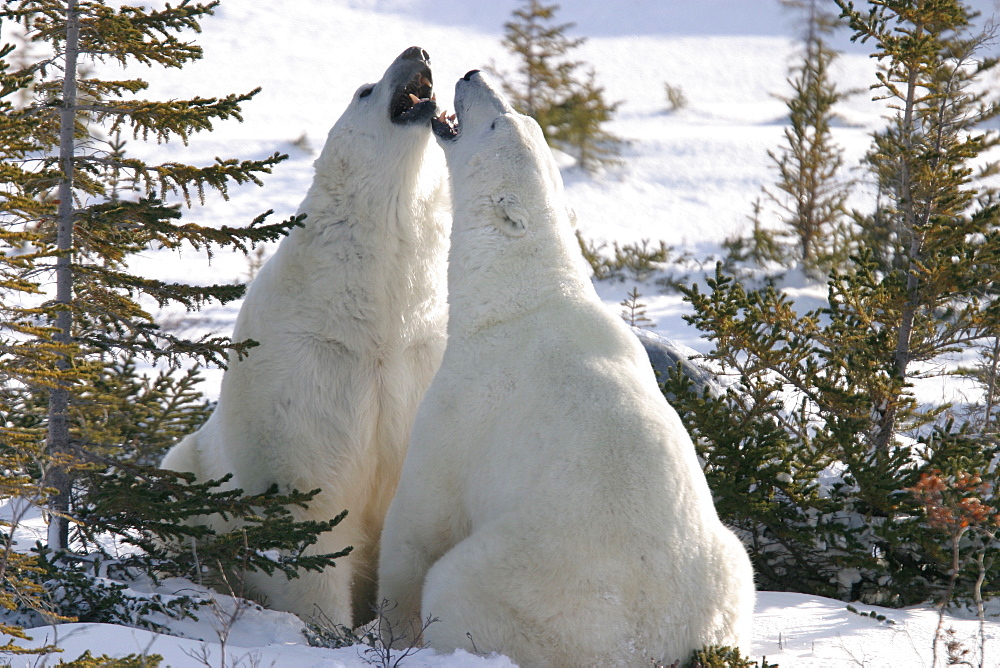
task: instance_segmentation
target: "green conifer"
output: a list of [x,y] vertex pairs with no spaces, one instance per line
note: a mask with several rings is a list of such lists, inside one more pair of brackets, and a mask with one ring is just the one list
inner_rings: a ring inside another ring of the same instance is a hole
[[657,326],[646,314],[646,304],[640,301],[640,294],[636,285],[633,288],[619,304],[623,307],[620,315],[626,323],[633,327],[647,328],[651,329]]
[[[974,166],[991,166],[986,151],[996,144],[996,135],[981,123],[997,114],[980,79],[997,61],[973,55],[984,41],[970,29],[971,11],[960,1],[878,0],[863,14],[845,0],[837,0],[857,40],[871,41],[880,64],[875,89],[896,113],[887,130],[873,136],[876,176],[881,182],[878,218],[891,224],[897,239],[889,250],[863,247],[829,277],[827,306],[800,314],[777,289],[747,290],[719,270],[705,293],[696,285],[684,291],[694,310],[689,320],[715,343],[708,356],[738,379],[725,396],[686,397],[673,388],[679,409],[696,436],[723,515],[744,531],[763,582],[874,603],[909,604],[959,590],[970,591],[980,574],[954,570],[952,555],[943,554],[932,516],[918,493],[923,479],[935,470],[952,472],[941,479],[961,486],[964,474],[980,476],[992,486],[1000,482],[982,461],[996,433],[975,433],[983,423],[953,424],[944,420],[949,405],[923,406],[914,397],[913,384],[947,366],[947,356],[992,341],[1000,327],[996,286],[1000,284],[1000,211],[993,193],[976,180]],[[726,502],[731,489],[741,489],[748,499],[771,498],[775,505]],[[995,577],[994,566],[984,562],[988,583]],[[747,425],[757,425],[747,439]]]
[[822,275],[846,261],[849,249],[845,205],[850,190],[842,180],[843,150],[832,138],[832,123],[835,118],[834,107],[848,95],[837,88],[829,69],[837,56],[824,37],[835,25],[835,18],[820,8],[817,0],[783,0],[784,5],[801,9],[806,15],[803,59],[793,70],[788,82],[794,94],[783,99],[787,107],[789,124],[784,131],[786,146],[779,152],[767,152],[778,170],[777,193],[764,189],[768,196],[783,211],[782,220],[795,242],[796,255],[807,273]]
[[[302,218],[268,225],[265,213],[244,227],[182,224],[180,204],[192,205],[214,190],[225,197],[231,184],[255,183],[285,156],[254,160],[219,159],[204,168],[176,163],[151,164],[128,156],[123,136],[184,141],[226,118],[240,119],[240,105],[257,93],[157,102],[133,97],[147,86],[140,80],[108,81],[85,76],[81,65],[89,59],[179,67],[201,55],[200,48],[174,34],[198,29],[198,21],[219,4],[184,1],[159,11],[130,6],[110,7],[101,0],[22,0],[5,5],[0,18],[19,21],[50,56],[12,72],[13,47],[0,48],[0,204],[0,409],[2,485],[5,493],[50,511],[49,545],[28,556],[13,551],[13,525],[0,527],[5,550],[0,561],[0,605],[72,615],[104,610],[140,624],[158,608],[139,601],[122,613],[124,585],[95,586],[97,564],[127,572],[203,577],[206,567],[218,574],[260,569],[296,577],[298,568],[321,569],[347,553],[304,555],[302,551],[341,520],[293,522],[286,506],[306,504],[314,494],[295,491],[243,497],[240,490],[219,490],[225,481],[199,481],[150,466],[172,442],[199,426],[210,408],[195,388],[198,366],[181,373],[176,365],[187,357],[201,364],[223,364],[228,355],[243,355],[254,343],[212,336],[191,340],[157,324],[139,299],[195,309],[208,302],[227,302],[242,296],[242,284],[197,286],[153,280],[130,272],[128,261],[137,252],[185,245],[210,253],[221,246],[247,252],[260,242],[278,239]],[[108,552],[98,534],[110,534],[146,550],[123,560]],[[200,523],[218,512],[241,527],[225,534]],[[169,362],[169,367],[152,378],[137,373],[137,359]],[[73,550],[96,550],[96,557],[67,553],[67,520],[73,520]],[[37,595],[44,589],[64,592],[47,603]],[[26,89],[34,93],[30,104],[17,103]],[[278,562],[263,552],[281,550]],[[170,609],[183,615],[186,604]]]
[[[11,517],[0,521],[0,607],[9,611],[21,606],[47,611],[45,589],[36,581],[41,569],[38,557],[15,550],[14,531],[34,506],[44,505],[51,491],[43,484],[40,474],[54,463],[45,448],[45,428],[38,416],[44,414],[44,404],[23,390],[28,387],[50,387],[59,348],[51,343],[51,328],[46,326],[38,304],[41,287],[29,277],[35,263],[52,258],[36,228],[22,224],[12,224],[5,215],[0,226],[0,319],[5,324],[0,333],[0,497],[7,499]],[[34,168],[28,160],[52,138],[52,128],[42,117],[21,113],[23,101],[31,96],[32,71],[11,65],[14,44],[1,44],[0,49],[0,155],[0,212],[14,211],[28,219],[44,215],[50,207],[42,200],[43,184],[54,177],[53,171]],[[27,636],[19,626],[3,622],[0,629],[9,638],[0,649],[6,653],[45,653],[55,648],[48,646],[34,652],[17,646]],[[25,420],[20,418],[26,405],[32,408],[32,418]]]
[[619,152],[621,141],[602,127],[612,116],[619,103],[606,103],[603,88],[597,85],[594,70],[589,69],[585,79],[578,79],[576,72],[583,62],[565,59],[566,54],[583,43],[585,38],[570,39],[565,33],[574,23],[551,24],[560,5],[546,5],[538,0],[525,0],[524,6],[513,11],[514,20],[505,23],[503,45],[520,59],[516,81],[504,80],[504,88],[513,106],[520,112],[530,116],[538,122],[549,144],[574,155],[582,168],[591,171],[601,165],[612,161]]
[[[241,284],[197,286],[159,281],[135,274],[128,267],[129,256],[146,249],[187,245],[208,251],[222,245],[245,251],[259,242],[280,238],[297,220],[264,225],[263,216],[244,227],[209,227],[179,222],[181,211],[170,199],[190,205],[211,189],[226,195],[229,184],[255,182],[285,157],[277,154],[261,160],[218,159],[214,165],[199,167],[170,162],[154,165],[122,154],[119,132],[145,139],[188,141],[194,133],[211,129],[216,121],[240,118],[240,106],[258,91],[221,97],[159,102],[135,97],[148,86],[139,79],[113,81],[84,76],[81,65],[98,60],[179,68],[201,56],[201,49],[177,34],[199,28],[199,18],[210,15],[219,2],[195,3],[188,0],[156,10],[130,6],[112,7],[102,0],[19,0],[5,5],[0,18],[22,24],[32,42],[49,44],[48,55],[12,76],[32,79],[35,100],[24,107],[9,107],[3,123],[33,145],[4,141],[4,205],[0,212],[4,249],[3,339],[14,347],[7,373],[24,392],[47,394],[49,411],[38,427],[45,433],[46,483],[55,490],[49,506],[57,519],[51,523],[49,547],[61,548],[67,545],[67,523],[59,518],[69,512],[73,470],[64,461],[87,462],[92,447],[73,424],[73,412],[93,401],[106,361],[122,350],[176,363],[185,357],[222,365],[228,352],[242,355],[250,344],[217,337],[190,340],[161,329],[139,301],[148,297],[161,306],[172,302],[193,310],[211,301],[227,302],[242,296]],[[54,283],[54,294],[46,296],[42,285]]]
[[604,89],[597,85],[594,70],[589,69],[586,80],[570,82],[568,95],[550,110],[551,143],[558,147],[569,148],[584,170],[593,171],[599,165],[613,163],[619,152],[621,141],[602,126],[610,120],[620,103],[607,103],[604,98]]
[[[877,3],[866,15],[854,9],[851,3],[837,0],[857,40],[873,41],[880,66],[876,91],[898,112],[887,130],[876,135],[871,162],[884,191],[892,195],[879,215],[897,235],[892,265],[879,267],[888,298],[880,311],[892,314],[889,339],[893,348],[889,376],[901,385],[907,381],[913,364],[928,362],[949,351],[981,339],[997,329],[995,307],[1000,211],[993,191],[973,183],[976,164],[999,140],[996,132],[980,130],[984,122],[996,116],[1000,110],[988,97],[989,91],[975,86],[997,64],[997,59],[980,57],[986,35],[971,34],[972,11],[959,0],[928,2],[892,0]],[[886,448],[898,433],[899,411],[895,401],[880,407],[875,445]],[[987,160],[986,171],[996,172],[996,162]]]

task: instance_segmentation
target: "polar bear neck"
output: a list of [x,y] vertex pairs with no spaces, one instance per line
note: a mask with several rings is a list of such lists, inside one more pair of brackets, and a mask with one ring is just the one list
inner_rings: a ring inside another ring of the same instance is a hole
[[400,131],[404,134],[398,145],[387,146],[384,151],[354,151],[350,142],[339,141],[333,131],[316,163],[314,180],[299,212],[308,214],[305,229],[321,238],[329,232],[328,227],[372,220],[376,226],[366,226],[373,234],[382,235],[395,230],[402,232],[411,227],[413,220],[422,218],[422,207],[438,205],[442,187],[443,161],[438,150],[431,150],[429,134]]
[[522,238],[511,239],[489,224],[479,226],[462,224],[462,212],[457,211],[451,237],[448,274],[449,314],[449,337],[462,337],[520,318],[555,302],[588,301],[597,297],[583,264],[567,220],[563,220],[556,211],[547,210],[544,224],[532,225]]
[[[407,335],[401,330],[425,327],[419,320],[445,308],[444,261],[447,250],[446,210],[447,196],[442,165],[434,164],[436,156],[428,148],[427,135],[422,136],[420,146],[400,148],[391,160],[373,161],[369,155],[351,155],[331,140],[316,162],[315,178],[298,212],[307,215],[304,225],[289,234],[265,269],[298,295],[295,302],[315,306],[298,317],[316,320],[311,325],[301,325],[321,337],[350,325],[367,331],[371,341],[384,341]],[[414,316],[409,322],[399,322],[391,316],[402,312]]]
[[384,241],[419,242],[422,234],[441,231],[422,229],[417,223],[432,219],[434,210],[441,206],[444,187],[439,151],[429,151],[430,138],[428,133],[418,133],[414,138],[405,133],[400,144],[385,152],[353,151],[349,142],[338,141],[332,136],[315,164],[315,178],[299,212],[307,214],[306,226],[301,230],[304,241],[320,255],[328,253],[330,246],[343,244],[345,236],[351,238],[352,246],[369,247],[374,243],[381,247]]

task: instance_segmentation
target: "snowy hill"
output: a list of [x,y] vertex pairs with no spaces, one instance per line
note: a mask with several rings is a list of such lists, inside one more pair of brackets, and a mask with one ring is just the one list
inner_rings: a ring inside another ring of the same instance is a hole
[[[701,0],[694,2],[658,0],[565,0],[558,18],[578,23],[574,34],[590,38],[574,55],[592,65],[609,101],[623,101],[609,130],[628,141],[621,164],[592,177],[568,167],[563,174],[582,235],[597,242],[663,241],[700,259],[719,252],[721,241],[745,228],[753,201],[773,178],[767,151],[781,145],[787,70],[796,57],[795,26],[776,0]],[[500,44],[502,26],[517,2],[472,3],[465,0],[226,0],[196,40],[205,49],[205,59],[180,71],[141,70],[128,73],[150,81],[149,97],[160,99],[218,95],[264,87],[258,97],[244,106],[245,123],[223,123],[212,134],[193,138],[189,146],[128,144],[130,153],[157,161],[210,162],[215,156],[253,158],[284,151],[290,156],[261,187],[234,188],[230,202],[209,194],[206,205],[184,212],[189,221],[243,224],[268,208],[283,219],[294,213],[311,180],[313,154],[359,84],[377,79],[392,58],[408,45],[422,45],[431,55],[439,104],[450,109],[453,82],[471,68],[508,68],[513,61]],[[863,608],[885,616],[885,621],[849,611],[842,602],[795,594],[762,592],[757,607],[753,656],[787,667],[929,666],[936,613],[928,608],[896,610]],[[160,652],[171,666],[222,665],[217,622],[207,613],[201,621],[176,628],[184,640],[127,628],[79,624],[32,630],[36,643],[57,641],[70,659],[89,649],[96,653]],[[296,620],[288,615],[251,609],[238,621],[227,648],[228,665],[355,667],[369,664],[359,648],[329,650],[305,647]],[[853,165],[868,147],[867,133],[880,124],[884,110],[868,98],[874,64],[862,51],[846,44],[836,69],[839,88],[861,90],[839,109],[844,122],[834,132]],[[203,254],[187,251],[177,254],[153,251],[141,259],[143,271],[158,277],[209,282],[242,279],[249,269],[242,255],[220,254],[209,264]],[[659,294],[653,285],[639,285],[658,333],[702,351],[708,347],[680,317],[685,308],[677,294]],[[405,660],[404,666],[510,666],[503,657],[439,656],[425,650]],[[191,326],[229,334],[239,304],[183,317]],[[597,289],[615,312],[633,283],[600,283]],[[986,665],[1000,664],[1000,622],[987,627]],[[664,82],[681,88],[689,104],[680,111],[667,113]],[[975,620],[948,618],[969,649],[977,645]],[[210,396],[217,392],[219,373],[209,373],[204,388]],[[992,13],[994,0],[981,0],[974,5]]]

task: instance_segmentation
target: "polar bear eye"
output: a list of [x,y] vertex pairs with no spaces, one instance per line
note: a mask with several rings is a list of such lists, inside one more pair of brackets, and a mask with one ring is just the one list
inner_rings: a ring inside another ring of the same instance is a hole
[[366,97],[370,95],[374,90],[374,86],[369,86],[362,89],[359,93],[358,97],[361,99]]

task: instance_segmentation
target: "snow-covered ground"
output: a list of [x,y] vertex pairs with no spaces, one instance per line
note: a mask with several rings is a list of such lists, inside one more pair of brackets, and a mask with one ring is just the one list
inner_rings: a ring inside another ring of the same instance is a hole
[[[721,241],[746,229],[752,203],[775,177],[767,151],[781,146],[787,71],[796,58],[796,19],[781,10],[777,0],[622,0],[564,0],[557,18],[578,23],[574,34],[590,36],[573,56],[592,65],[609,101],[622,101],[610,130],[627,141],[620,164],[591,177],[569,167],[563,172],[582,235],[599,243],[661,240],[699,259],[719,254]],[[453,82],[472,68],[508,69],[514,61],[500,44],[502,25],[518,2],[506,0],[485,3],[462,0],[226,0],[195,40],[205,48],[205,59],[178,71],[140,70],[127,73],[150,81],[149,97],[159,99],[218,95],[264,88],[244,109],[245,123],[221,123],[211,135],[193,138],[189,146],[128,144],[129,153],[155,161],[211,162],[215,156],[255,158],[282,151],[290,155],[260,187],[235,187],[228,202],[216,195],[184,214],[190,221],[241,224],[270,208],[282,219],[294,213],[310,182],[313,156],[358,84],[375,80],[403,48],[417,44],[431,54],[439,103],[450,108]],[[789,593],[760,592],[751,654],[786,667],[931,667],[931,640],[938,618],[930,607],[896,610],[859,606],[859,612],[884,615],[884,621],[848,610],[844,602]],[[289,615],[250,608],[233,625],[223,654],[219,616],[207,611],[200,623],[186,622],[173,627],[185,639],[122,627],[76,624],[31,630],[36,643],[57,642],[71,659],[88,649],[97,654],[159,653],[170,666],[364,666],[374,661],[360,647],[331,650],[306,647],[297,621]],[[867,93],[875,63],[841,34],[840,42],[847,51],[835,65],[839,87],[861,91],[842,104],[835,136],[853,167],[869,145],[867,135],[888,112]],[[177,254],[151,251],[139,260],[141,270],[158,277],[215,282],[245,278],[249,263],[240,255],[219,253],[210,264],[204,255],[190,250]],[[677,294],[663,293],[651,282],[637,285],[658,333],[703,351],[709,346],[680,318],[686,308]],[[509,666],[503,657],[439,656],[427,649],[404,660],[405,666]],[[239,304],[187,316],[193,326],[229,333]],[[949,617],[946,623],[969,650],[978,648],[978,623],[970,618]],[[1000,665],[1000,624],[990,621],[986,628],[986,666]],[[616,282],[597,285],[602,297],[613,310],[636,284]],[[664,83],[680,88],[688,102],[684,109],[668,113]],[[203,389],[215,395],[220,373],[209,372]],[[997,0],[979,0],[973,5],[991,15]],[[33,659],[13,660],[13,665],[34,665]],[[818,294],[814,286],[803,285],[803,294]],[[220,612],[233,601],[220,598]]]
[[[364,645],[330,649],[308,646],[301,621],[292,614],[272,611],[222,595],[214,594],[185,580],[168,580],[157,586],[135,587],[133,594],[214,597],[215,603],[201,609],[199,620],[172,621],[160,616],[154,620],[170,628],[172,635],[107,624],[76,623],[30,629],[31,641],[19,643],[26,648],[57,644],[64,652],[48,656],[49,665],[77,657],[89,649],[93,655],[157,654],[165,658],[161,666],[228,668],[285,667],[302,668],[358,668],[383,665],[380,656]],[[938,612],[929,606],[895,609],[855,604],[850,608],[842,601],[789,592],[759,592],[755,613],[751,657],[785,668],[932,668],[932,641],[938,622]],[[985,639],[985,660],[982,665],[992,668],[1000,664],[1000,622],[988,621],[981,636],[978,620],[971,614],[947,614],[942,629],[969,651],[976,667],[981,637]],[[505,668],[515,665],[503,656],[479,657],[463,652],[440,654],[424,648],[404,658],[399,665],[405,668]],[[16,534],[22,544],[30,544],[45,535],[43,520],[32,515]],[[0,652],[0,661],[9,661],[12,668],[26,668],[45,664],[34,657],[9,657]],[[938,650],[938,665],[945,665],[943,643]],[[9,516],[10,508],[0,502],[0,515]],[[999,602],[993,603],[993,612],[1000,613]]]
[[[88,649],[94,655],[158,654],[164,658],[162,666],[206,666],[228,668],[261,666],[327,668],[356,668],[382,664],[378,655],[365,645],[328,649],[308,646],[301,631],[302,625],[296,617],[246,604],[233,616],[235,599],[217,594],[217,603],[202,609],[201,620],[173,623],[173,636],[108,624],[69,624],[31,629],[32,642],[23,646],[58,645],[64,652],[51,658],[53,664],[62,659],[76,658]],[[926,607],[901,610],[859,605],[852,612],[844,602],[796,593],[760,592],[755,612],[752,658],[787,668],[919,668],[931,666],[931,643],[938,621],[937,612]],[[478,657],[462,651],[443,655],[424,648],[403,659],[400,665],[409,668],[458,668],[465,667],[504,668],[515,665],[503,656]],[[971,665],[978,665],[979,632],[978,622],[948,615],[943,628],[968,651]],[[988,622],[985,630],[986,666],[1000,665],[1000,623]],[[193,588],[187,581],[165,582],[159,591],[189,593]],[[38,665],[35,658],[4,658],[17,668]],[[946,665],[943,644],[938,649],[938,665]]]

